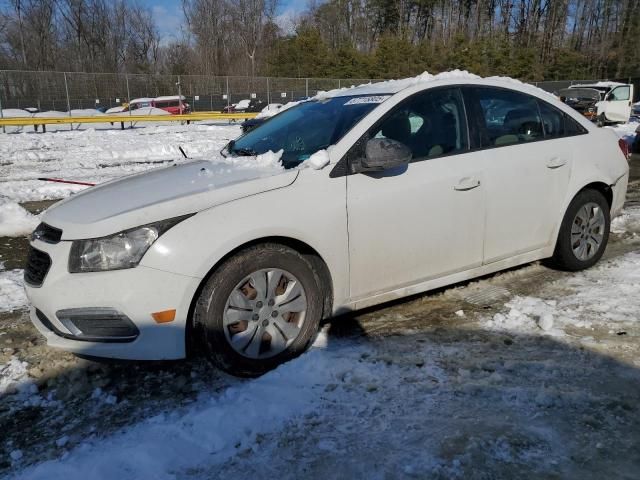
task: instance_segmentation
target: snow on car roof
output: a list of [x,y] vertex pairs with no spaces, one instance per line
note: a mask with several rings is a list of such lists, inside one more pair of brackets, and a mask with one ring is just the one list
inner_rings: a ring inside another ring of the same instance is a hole
[[173,96],[161,96],[157,97],[154,99],[153,100],[157,101],[161,101],[180,100],[186,100],[186,97],[182,95],[181,96],[175,95],[171,95]]
[[128,103],[133,104],[142,103],[146,103],[150,102],[154,100],[153,98],[141,97],[143,98],[139,98],[133,99]]
[[613,87],[626,85],[626,84],[618,82],[606,81],[599,81],[599,82],[584,84],[580,84],[572,85],[568,88],[584,88],[588,87],[613,88]]
[[553,94],[534,86],[509,77],[481,77],[466,71],[456,70],[444,72],[435,75],[425,72],[415,77],[364,84],[357,86],[347,87],[326,91],[319,91],[314,99],[320,99],[345,96],[368,95],[391,95],[399,92],[407,88],[421,84],[439,81],[444,81],[473,80],[479,83],[495,84],[500,83],[506,86],[532,89],[553,96]]

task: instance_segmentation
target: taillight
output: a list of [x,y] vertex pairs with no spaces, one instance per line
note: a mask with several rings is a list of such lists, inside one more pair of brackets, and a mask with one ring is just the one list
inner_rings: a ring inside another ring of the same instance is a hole
[[623,154],[628,161],[630,158],[630,151],[629,147],[627,143],[624,139],[618,139],[618,144]]

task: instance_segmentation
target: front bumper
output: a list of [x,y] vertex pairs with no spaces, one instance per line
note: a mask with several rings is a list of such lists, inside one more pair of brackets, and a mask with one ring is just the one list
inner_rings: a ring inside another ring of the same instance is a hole
[[[185,341],[185,332],[190,305],[201,279],[167,272],[142,266],[131,269],[102,272],[70,274],[67,269],[68,258],[71,242],[63,241],[54,245],[36,240],[31,243],[34,248],[46,252],[51,258],[51,265],[41,286],[37,287],[26,284],[25,288],[31,304],[30,317],[36,328],[46,337],[48,345],[81,355],[136,360],[155,360],[184,358],[186,352]],[[120,312],[133,322],[139,333],[133,340],[122,342],[97,342],[74,338],[74,332],[56,316],[56,312],[78,308],[101,309],[107,308]],[[156,323],[151,313],[176,309],[175,320],[167,323]]]

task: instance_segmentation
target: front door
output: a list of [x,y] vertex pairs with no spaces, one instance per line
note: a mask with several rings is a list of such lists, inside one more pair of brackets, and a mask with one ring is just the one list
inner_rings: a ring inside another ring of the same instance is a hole
[[608,93],[602,105],[606,119],[607,120],[613,122],[628,122],[631,112],[633,93],[633,85],[623,85],[614,88]]
[[469,153],[467,126],[461,93],[456,87],[430,90],[413,95],[393,109],[366,134],[365,138],[391,138],[408,146],[413,151],[413,160],[407,167],[378,173],[357,173],[347,177],[347,201],[350,261],[351,298],[359,299],[482,265],[484,228],[484,179],[480,161],[482,153]]

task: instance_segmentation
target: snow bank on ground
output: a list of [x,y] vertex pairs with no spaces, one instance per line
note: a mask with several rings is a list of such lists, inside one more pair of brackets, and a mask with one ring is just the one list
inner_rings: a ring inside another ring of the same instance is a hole
[[11,393],[24,383],[24,379],[27,378],[27,371],[28,363],[21,361],[15,357],[12,357],[7,364],[0,364],[0,397],[8,393]]
[[143,108],[136,109],[131,111],[131,116],[135,117],[136,116],[160,115],[172,115],[168,111],[161,109],[153,107],[141,107]]
[[33,114],[25,110],[21,109],[2,109],[2,114],[3,118],[18,118],[31,117],[34,115]]
[[485,320],[484,326],[493,330],[504,330],[517,333],[543,333],[561,337],[573,329],[591,329],[596,325],[601,328],[609,328],[613,334],[623,328],[627,324],[639,322],[640,302],[640,253],[633,252],[562,280],[563,284],[570,288],[575,289],[576,293],[559,297],[551,300],[529,297],[515,297],[505,305],[508,310]]
[[611,223],[611,232],[619,234],[623,234],[625,233],[635,235],[640,234],[640,207],[631,207],[623,209],[623,210],[621,215],[613,219]]
[[16,203],[4,197],[0,197],[0,237],[6,236],[10,237],[29,235],[38,224],[38,217],[32,214]]
[[39,118],[51,118],[76,117],[104,116],[104,113],[95,109],[73,109],[69,112],[55,111],[51,111],[37,112],[32,116]]
[[[236,125],[157,125],[121,130],[102,130],[91,128],[83,130],[62,130],[44,133],[25,132],[13,134],[0,135],[0,193],[15,202],[63,198],[86,187],[39,181],[38,177],[50,177],[98,183],[131,174],[171,164],[189,162],[181,154],[178,147],[182,146],[189,157],[194,160],[220,159],[219,152],[229,141],[240,136],[240,128]],[[247,156],[243,161],[251,161]]]
[[147,478],[160,479],[184,478],[186,470],[221,462],[252,446],[260,436],[283,429],[291,421],[318,409],[327,386],[341,381],[339,377],[346,372],[364,379],[370,376],[366,371],[359,373],[358,358],[362,352],[361,348],[354,347],[347,349],[327,350],[313,349],[295,361],[286,364],[260,378],[228,388],[220,396],[204,391],[197,405],[180,412],[165,412],[104,440],[83,443],[66,457],[40,464],[21,473],[18,478],[28,479],[67,480],[90,478],[94,480],[118,478],[122,480]]
[[20,309],[26,308],[27,300],[24,289],[23,276],[23,270],[12,270],[8,271],[0,271],[0,312],[9,312]]

